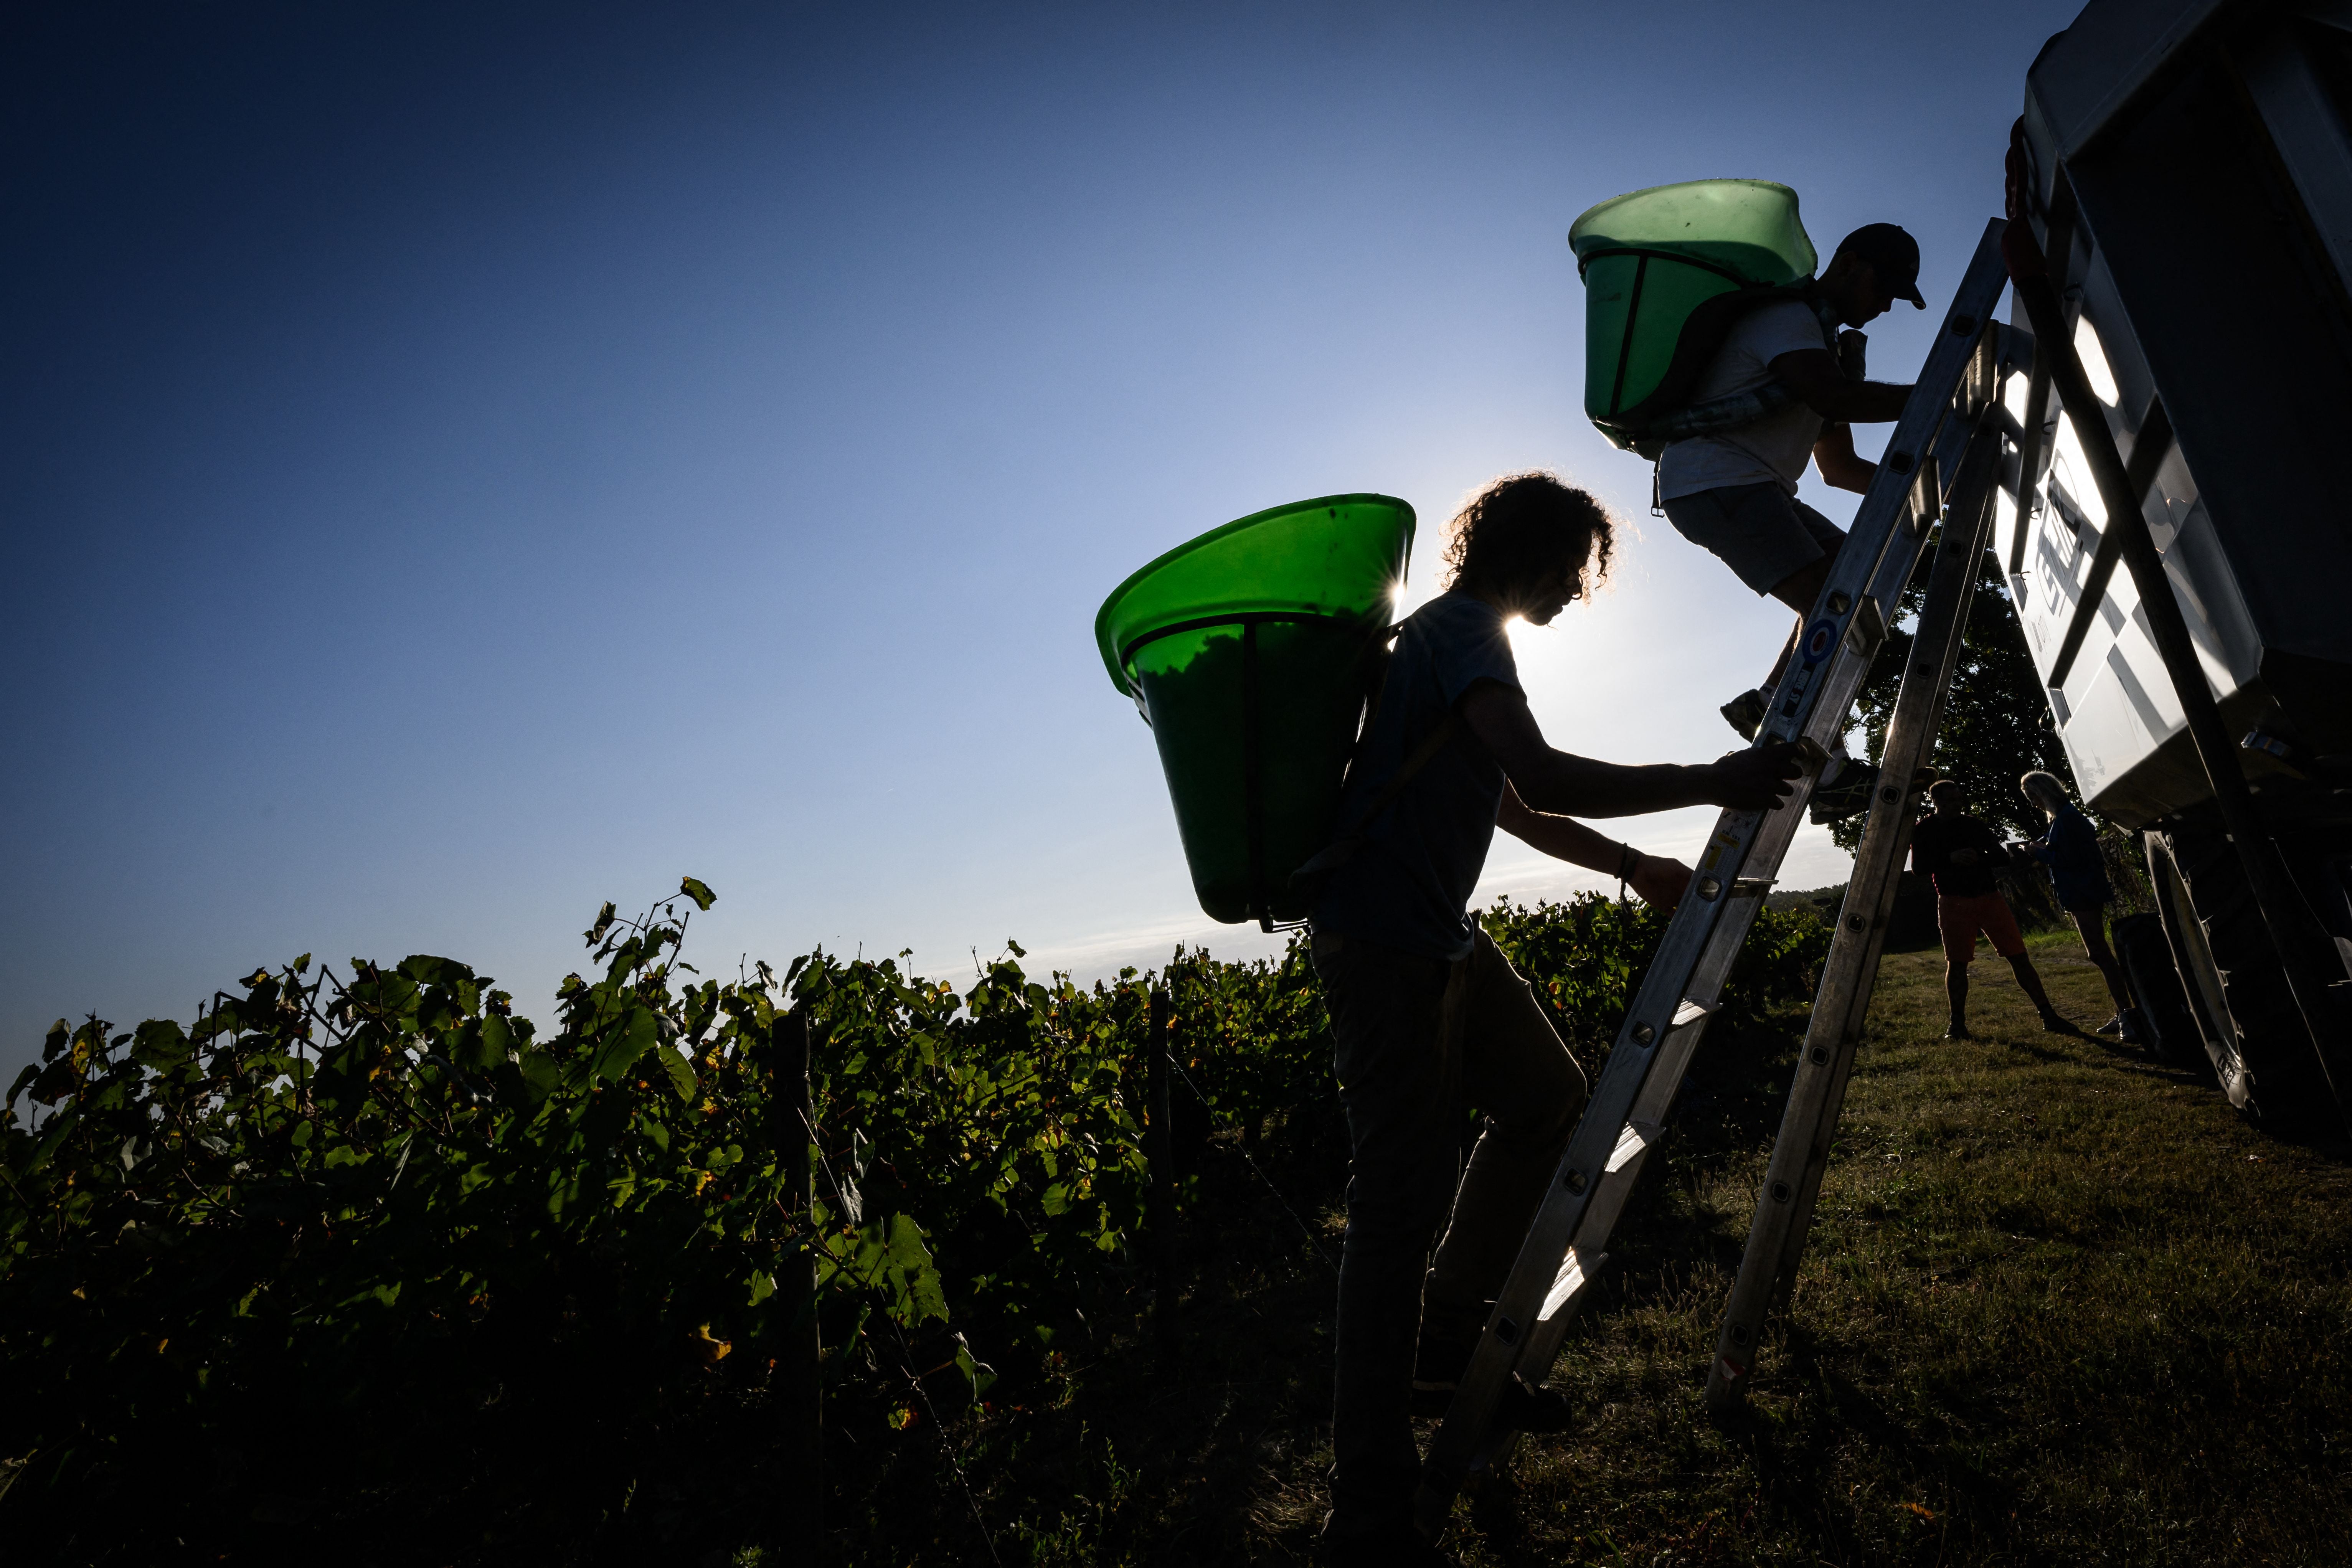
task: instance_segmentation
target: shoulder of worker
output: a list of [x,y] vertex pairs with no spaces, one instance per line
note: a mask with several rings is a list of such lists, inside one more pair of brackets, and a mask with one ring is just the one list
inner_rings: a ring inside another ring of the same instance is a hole
[[1727,339],[1727,343],[1748,350],[1766,363],[1784,353],[1828,349],[1822,326],[1811,305],[1802,299],[1790,298],[1758,306],[1742,318]]
[[1505,612],[1474,595],[1450,590],[1423,605],[1409,620],[1409,633],[1418,638],[1445,703],[1452,704],[1473,684],[1486,679],[1515,689],[1520,689],[1513,651],[1505,626]]

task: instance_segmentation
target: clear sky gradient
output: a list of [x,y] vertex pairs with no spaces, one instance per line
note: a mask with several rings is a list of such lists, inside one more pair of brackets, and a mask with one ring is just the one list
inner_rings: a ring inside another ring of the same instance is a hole
[[[1467,492],[1500,471],[1546,466],[1596,489],[1629,525],[1614,591],[1517,641],[1535,711],[1556,745],[1620,762],[1704,761],[1734,742],[1715,708],[1763,673],[1788,621],[1649,512],[1649,467],[1607,447],[1580,416],[1582,299],[1565,231],[1595,201],[1666,181],[1738,174],[1793,184],[1818,246],[1874,219],[1910,228],[1939,307],[2000,196],[2000,158],[2030,60],[2074,5],[1968,5],[525,6],[63,7],[6,25],[6,292],[0,363],[7,764],[0,826],[0,1067],[13,1073],[58,1016],[177,1016],[259,963],[434,952],[475,963],[541,1017],[600,900],[640,908],[692,872],[719,892],[692,946],[706,972],[825,945],[956,974],[1016,936],[1038,962],[1092,976],[1198,939],[1223,955],[1267,952],[1270,939],[1207,923],[1192,897],[1150,733],[1103,676],[1089,626],[1109,588],[1160,551],[1236,515],[1328,491],[1385,490],[1419,510],[1413,596],[1429,593],[1440,527]],[[1550,896],[1600,883],[1499,839],[1483,891]],[[1873,331],[1873,373],[1907,380],[1936,317],[1904,308]],[[1688,856],[1710,816],[1693,811],[1626,823],[1637,845]],[[1844,859],[1811,829],[1787,868],[1797,886],[1843,879]],[[1806,498],[1843,521],[1852,507],[1808,477]]]

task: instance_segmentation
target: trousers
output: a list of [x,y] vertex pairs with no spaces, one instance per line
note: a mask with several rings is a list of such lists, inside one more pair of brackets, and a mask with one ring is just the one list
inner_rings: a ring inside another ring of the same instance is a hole
[[[1355,939],[1318,934],[1311,950],[1334,1027],[1336,1076],[1351,1142],[1346,1225],[1336,1322],[1331,1533],[1376,1535],[1398,1528],[1407,1518],[1420,1464],[1409,1413],[1415,1350],[1423,1325],[1441,1334],[1475,1335],[1509,1270],[1586,1098],[1586,1079],[1525,981],[1481,930],[1467,958],[1449,963]],[[1459,1156],[1470,1108],[1483,1117],[1465,1170]]]

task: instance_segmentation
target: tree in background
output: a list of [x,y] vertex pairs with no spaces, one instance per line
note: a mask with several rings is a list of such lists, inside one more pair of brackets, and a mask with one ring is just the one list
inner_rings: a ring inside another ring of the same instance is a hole
[[[1958,780],[1965,790],[1970,810],[2006,838],[2037,838],[2046,824],[2019,794],[2018,778],[2028,770],[2042,769],[2076,787],[1996,558],[1989,552],[1979,558],[1979,575],[1929,765],[1940,775]],[[1897,604],[1896,629],[1890,631],[1874,663],[1856,706],[1872,763],[1880,758],[1936,552],[1932,540]],[[1857,846],[1866,816],[1855,816],[1832,826],[1833,839],[1849,851]]]

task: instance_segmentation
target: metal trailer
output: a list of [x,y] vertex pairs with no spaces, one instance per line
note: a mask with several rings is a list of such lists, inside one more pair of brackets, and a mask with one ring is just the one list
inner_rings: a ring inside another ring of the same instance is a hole
[[[2352,1098],[2344,1023],[2352,997],[2352,0],[2312,5],[2224,0],[2094,0],[2031,68],[2022,123],[2030,181],[2025,214],[2045,251],[2075,348],[2180,608],[2275,860],[2267,868],[2233,840],[2129,573],[2115,571],[2126,529],[2110,529],[2071,411],[2058,413],[2046,366],[2008,378],[2003,400],[2026,429],[1998,510],[1994,542],[2082,795],[2104,815],[2142,833],[2167,941],[2127,959],[2173,1058],[2195,1061],[2200,1045],[2234,1105],[2272,1122],[2304,1122]],[[2167,949],[2188,1005],[2165,1006]]]

